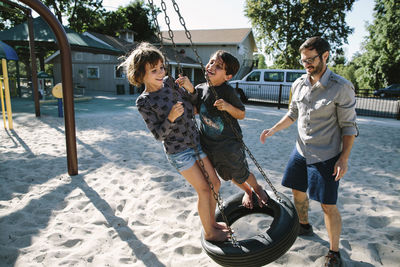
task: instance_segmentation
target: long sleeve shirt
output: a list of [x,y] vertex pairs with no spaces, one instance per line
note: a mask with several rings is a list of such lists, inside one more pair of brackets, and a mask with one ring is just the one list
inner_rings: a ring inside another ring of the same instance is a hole
[[[174,89],[168,87],[164,87],[155,92],[144,92],[136,99],[136,105],[148,128],[155,138],[163,143],[165,152],[169,154],[175,154],[200,143],[199,138],[199,134],[194,120],[193,111],[194,113],[193,104],[197,97],[197,93],[191,94],[182,88]],[[173,122],[168,121],[168,116],[172,106],[178,101],[182,102],[184,107],[184,113]]]
[[298,132],[296,143],[297,149],[302,156],[306,158],[307,165],[327,160],[335,156],[341,152],[342,148],[342,136],[347,135],[357,135],[355,104],[356,106],[354,87],[349,81],[327,69],[319,81],[312,86],[307,75],[304,75],[295,81],[292,87],[292,100],[287,115],[294,120],[298,120],[297,124]]

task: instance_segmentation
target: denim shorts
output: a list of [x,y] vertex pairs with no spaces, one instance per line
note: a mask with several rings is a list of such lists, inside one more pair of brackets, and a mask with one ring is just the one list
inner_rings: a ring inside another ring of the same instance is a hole
[[332,158],[325,161],[312,164],[306,164],[306,159],[300,155],[295,147],[291,155],[283,177],[282,184],[284,186],[304,192],[308,192],[309,198],[317,201],[323,204],[329,204],[336,205],[338,194],[339,181],[335,181],[335,176],[333,176],[334,166],[338,159],[340,154]]
[[[196,152],[194,148],[189,148],[185,150],[174,154],[166,154],[168,160],[172,166],[173,166],[180,172],[188,169],[194,165],[197,159]],[[197,148],[201,159],[205,158],[207,156],[203,151],[200,145],[199,144]]]

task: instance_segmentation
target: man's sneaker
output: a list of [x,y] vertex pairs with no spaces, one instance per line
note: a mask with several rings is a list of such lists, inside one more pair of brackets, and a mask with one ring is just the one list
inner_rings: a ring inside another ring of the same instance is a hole
[[309,224],[308,223],[308,227],[306,227],[301,224],[300,224],[298,236],[312,236],[313,234],[313,229],[311,225]]
[[340,267],[341,265],[341,260],[340,255],[339,253],[335,253],[331,251],[329,251],[329,253],[325,256],[325,260],[324,267]]

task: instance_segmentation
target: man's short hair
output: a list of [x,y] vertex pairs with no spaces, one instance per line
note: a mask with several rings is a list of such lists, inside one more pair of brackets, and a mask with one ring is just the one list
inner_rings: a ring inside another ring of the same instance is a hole
[[315,36],[308,39],[300,46],[299,50],[300,54],[303,50],[307,49],[310,50],[316,49],[317,53],[320,55],[327,51],[330,51],[330,44],[324,39],[319,36]]

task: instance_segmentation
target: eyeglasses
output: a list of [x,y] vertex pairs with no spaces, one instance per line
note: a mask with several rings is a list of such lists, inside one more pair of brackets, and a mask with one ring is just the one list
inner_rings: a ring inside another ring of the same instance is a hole
[[320,54],[318,54],[315,56],[310,58],[304,59],[299,59],[299,63],[302,65],[306,64],[304,63],[311,64],[312,64],[316,58],[320,56]]

